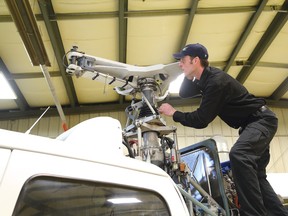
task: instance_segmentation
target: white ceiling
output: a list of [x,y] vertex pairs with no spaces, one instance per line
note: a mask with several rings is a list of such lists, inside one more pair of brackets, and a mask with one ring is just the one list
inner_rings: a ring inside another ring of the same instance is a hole
[[[256,96],[265,97],[270,105],[288,108],[288,3],[284,0],[259,1],[253,0],[203,0],[199,1],[187,0],[43,0],[29,0],[32,10],[36,17],[39,30],[51,65],[48,69],[58,98],[63,108],[65,113],[88,112],[92,110],[110,109],[120,109],[130,102],[121,97],[113,90],[113,86],[106,86],[102,83],[82,78],[70,77],[66,75],[64,65],[59,63],[59,59],[75,45],[87,54],[140,66],[159,64],[166,64],[174,62],[172,55],[187,43],[201,43],[206,46],[209,52],[209,60],[211,65],[221,68],[244,84]],[[17,118],[38,115],[43,112],[41,108],[55,105],[51,92],[39,66],[32,65],[5,1],[0,0],[0,69],[9,81],[17,95],[17,100],[0,100],[0,119]],[[174,95],[168,98],[176,105],[181,99]],[[53,108],[51,114],[58,114]]]

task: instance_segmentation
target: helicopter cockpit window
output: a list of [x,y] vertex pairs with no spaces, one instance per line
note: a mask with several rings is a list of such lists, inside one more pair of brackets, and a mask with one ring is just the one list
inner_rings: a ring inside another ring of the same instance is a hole
[[97,216],[145,216],[169,216],[170,212],[165,200],[158,194],[152,191],[129,187],[123,187],[119,185],[88,181],[46,176],[38,176],[28,180],[23,187],[21,191],[13,213],[14,216],[38,215],[45,216],[59,215],[74,216],[86,216],[90,215]]

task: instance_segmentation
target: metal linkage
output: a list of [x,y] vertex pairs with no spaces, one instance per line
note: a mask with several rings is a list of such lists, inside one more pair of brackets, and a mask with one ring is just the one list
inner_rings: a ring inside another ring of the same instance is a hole
[[176,127],[170,127],[166,126],[166,122],[162,119],[156,108],[157,106],[155,99],[155,92],[157,89],[157,84],[154,79],[150,78],[144,78],[138,80],[139,91],[141,92],[142,100],[136,103],[133,99],[130,107],[126,108],[127,120],[130,124],[126,124],[126,128],[124,128],[124,135],[129,139],[137,137],[138,138],[139,154],[142,160],[147,162],[152,163],[162,168],[164,168],[165,153],[159,142],[162,137],[176,131]]

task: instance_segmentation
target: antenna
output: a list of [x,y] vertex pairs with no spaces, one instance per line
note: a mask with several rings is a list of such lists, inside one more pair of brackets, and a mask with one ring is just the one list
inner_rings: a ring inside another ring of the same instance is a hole
[[46,108],[46,109],[42,114],[35,122],[25,133],[26,134],[30,134],[30,133],[33,128],[44,115],[48,110],[50,107],[50,106]]

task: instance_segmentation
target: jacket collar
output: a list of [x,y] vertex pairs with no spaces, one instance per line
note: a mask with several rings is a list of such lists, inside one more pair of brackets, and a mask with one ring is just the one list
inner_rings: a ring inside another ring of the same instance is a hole
[[208,78],[211,73],[210,67],[206,67],[203,72],[201,76],[199,81],[198,82],[199,87],[202,89],[204,89],[205,84]]

